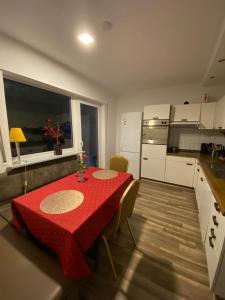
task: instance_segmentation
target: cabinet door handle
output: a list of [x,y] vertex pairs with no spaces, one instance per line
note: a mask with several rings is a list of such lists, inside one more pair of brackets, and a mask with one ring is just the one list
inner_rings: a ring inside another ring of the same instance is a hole
[[148,158],[147,157],[143,157],[143,160],[148,160]]
[[203,177],[200,178],[203,183]]
[[214,228],[211,228],[210,231],[211,231],[211,235],[213,239],[216,239],[215,231]]
[[183,122],[187,121],[187,118],[182,118],[181,121],[185,121]]
[[210,247],[214,248],[213,239],[210,235],[209,240]]
[[218,226],[219,225],[217,220],[216,217],[217,216],[212,216],[212,218],[214,225]]
[[199,170],[201,169],[197,169],[197,172],[201,171]]
[[222,126],[218,126],[218,129],[222,129],[223,127]]
[[186,163],[186,165],[192,166],[194,164],[190,163]]
[[216,202],[214,202],[214,206],[216,211],[220,212],[220,208],[218,203]]

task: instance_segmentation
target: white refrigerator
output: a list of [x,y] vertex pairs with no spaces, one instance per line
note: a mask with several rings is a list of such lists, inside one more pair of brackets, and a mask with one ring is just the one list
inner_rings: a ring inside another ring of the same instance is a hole
[[129,112],[127,113],[122,114],[121,119],[121,127],[120,150],[120,154],[128,159],[129,163],[128,170],[128,172],[133,174],[134,179],[139,179],[140,177],[140,165],[141,145],[142,123],[142,113],[140,112]]

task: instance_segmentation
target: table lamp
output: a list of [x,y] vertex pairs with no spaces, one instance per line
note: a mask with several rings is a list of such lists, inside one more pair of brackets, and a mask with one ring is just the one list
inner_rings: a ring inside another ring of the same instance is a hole
[[16,149],[18,160],[17,158],[17,163],[19,164],[21,163],[20,156],[20,142],[26,142],[26,139],[21,128],[12,128],[10,129],[9,138],[10,142],[15,142]]

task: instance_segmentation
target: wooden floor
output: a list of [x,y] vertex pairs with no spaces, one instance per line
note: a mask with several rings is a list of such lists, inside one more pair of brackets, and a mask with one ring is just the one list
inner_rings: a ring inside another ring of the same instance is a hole
[[137,247],[134,248],[125,223],[115,242],[110,244],[112,252],[120,277],[118,281],[113,281],[110,267],[106,255],[104,247],[100,247],[100,269],[88,278],[79,282],[79,291],[81,300],[110,300],[114,299],[118,300],[131,299],[139,300],[152,299],[192,299],[196,300],[207,299],[213,299],[209,290],[206,260],[201,240],[198,218],[198,214],[194,192],[190,189],[156,182],[146,181],[142,181],[133,216],[130,222],[137,241]]

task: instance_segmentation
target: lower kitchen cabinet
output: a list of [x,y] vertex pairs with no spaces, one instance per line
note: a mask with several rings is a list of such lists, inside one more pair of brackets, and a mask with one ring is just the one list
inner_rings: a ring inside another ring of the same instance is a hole
[[171,156],[167,156],[166,163],[165,177],[165,181],[171,183],[185,186],[192,187],[193,185],[194,176],[195,168],[195,159],[183,157]]
[[153,158],[145,156],[143,156],[142,159],[141,173],[141,177],[151,179],[160,181],[164,181],[165,177],[165,158]]
[[196,197],[198,205],[199,211],[199,220],[203,243],[205,248],[208,269],[210,288],[215,294],[223,298],[225,297],[225,283],[224,285],[225,272],[225,218],[220,211],[219,205],[215,199],[206,177],[202,169],[199,166],[199,172],[198,179],[196,185]]
[[160,181],[164,181],[165,179],[165,172],[166,152],[167,146],[165,145],[159,145],[143,144],[142,147],[142,152],[141,173],[141,177],[144,178],[156,180]]

